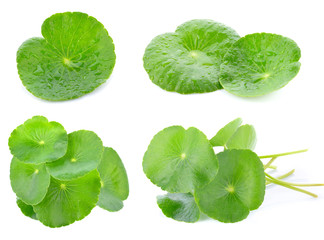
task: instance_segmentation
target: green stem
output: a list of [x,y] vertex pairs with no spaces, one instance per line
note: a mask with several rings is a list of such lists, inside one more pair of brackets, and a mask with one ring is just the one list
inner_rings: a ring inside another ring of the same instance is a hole
[[277,169],[277,166],[271,165],[267,167],[270,169],[275,169],[273,170]]
[[288,182],[284,181],[281,181],[292,186],[307,187],[322,186],[324,186],[324,184],[319,183],[313,184],[314,183],[309,184],[295,183]]
[[[278,176],[277,179],[282,179],[286,178],[294,173],[295,169],[294,169],[290,171],[285,174]],[[266,181],[266,185],[272,184],[271,183],[271,182]]]
[[269,162],[264,165],[264,170],[265,170],[270,167],[272,163],[276,160],[277,157],[272,157]]
[[303,189],[298,188],[291,185],[285,182],[275,178],[270,175],[266,173],[265,174],[267,177],[267,181],[284,187],[307,194],[315,198],[319,197],[315,194],[310,192]]
[[294,151],[290,152],[275,154],[269,155],[259,156],[259,158],[271,158],[283,156],[294,154],[301,153],[308,151],[308,149],[304,149],[302,150]]
[[279,179],[283,179],[291,175],[295,172],[295,169],[294,169],[290,171],[289,172],[278,177],[276,178]]

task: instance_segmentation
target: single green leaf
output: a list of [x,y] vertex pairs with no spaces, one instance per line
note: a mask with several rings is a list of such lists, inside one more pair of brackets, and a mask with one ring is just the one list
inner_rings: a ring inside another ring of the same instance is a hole
[[62,125],[56,122],[49,122],[45,117],[39,116],[34,116],[33,118],[29,119],[23,124],[17,127],[11,134],[9,140],[9,146],[11,153],[21,161],[28,163],[38,164],[46,162],[54,161],[61,157],[66,153],[68,137],[66,132]]
[[237,118],[226,125],[221,129],[217,132],[217,133],[210,141],[210,142],[214,147],[217,146],[226,146],[227,141],[229,140],[239,127],[242,123],[242,119],[241,118]]
[[46,194],[50,183],[50,176],[46,169],[45,164],[41,164],[37,165],[24,163],[20,161],[14,157],[12,160],[10,168],[10,177],[11,185],[13,190],[16,194],[18,198],[19,198],[29,205],[33,205],[37,204],[42,201]]
[[22,201],[23,200],[17,199],[17,201],[16,202],[22,213],[26,216],[31,218],[35,220],[37,220],[37,218],[36,214],[33,209],[33,206],[27,204]]
[[173,126],[165,129],[156,134],[152,140],[144,156],[143,163],[143,169],[147,177],[156,185],[169,192],[181,192],[185,193],[208,184],[217,174],[218,162],[212,147],[207,138],[202,132],[197,129],[192,127],[186,130],[180,126]]
[[227,53],[224,58],[224,62],[220,68],[220,82],[224,89],[233,94],[245,97],[251,97],[264,95],[279,89],[286,85],[291,80],[296,76],[300,68],[300,63],[298,62],[301,56],[300,49],[294,41],[288,38],[279,35],[266,33],[254,33],[246,36],[238,40]]
[[101,181],[101,189],[99,197],[98,206],[109,211],[119,211],[123,206],[123,200],[127,199],[129,192],[129,187],[127,175],[126,171],[122,162],[119,156],[116,151],[111,148],[105,147],[98,169],[100,175]]
[[44,38],[32,38],[24,42],[18,50],[17,54],[18,72],[23,84],[31,93],[37,97],[48,100],[56,101],[72,99],[80,97],[92,91],[107,80],[112,72],[115,64],[115,58],[114,45],[112,40],[104,26],[94,18],[84,13],[76,12],[56,13],[45,20],[42,26],[42,34]]
[[201,211],[209,216],[222,222],[237,222],[245,219],[248,215],[250,210],[255,210],[261,205],[264,199],[265,189],[265,176],[262,162],[256,154],[250,150],[244,150],[230,149],[216,155],[219,161],[219,169],[218,173],[211,183],[204,187],[195,190],[195,199]]
[[159,196],[157,197],[157,201],[158,205],[164,214],[166,216],[175,220],[180,221],[191,223],[198,221],[200,217],[200,211],[198,207],[192,194],[190,193],[167,193],[169,194]]
[[232,137],[229,139],[226,145],[227,148],[230,149],[248,149],[253,150],[255,147],[257,139],[256,138],[256,132],[253,126],[251,125],[246,124],[239,127]]
[[37,214],[37,218],[45,225],[51,227],[58,227],[65,226],[82,219],[87,216],[96,205],[100,191],[100,178],[97,170],[94,170],[86,175],[77,179],[69,181],[61,181],[51,177],[51,182],[47,194],[42,202],[34,206],[34,210]]
[[222,88],[219,82],[219,69],[225,54],[231,46],[239,37],[237,33],[232,29],[220,23],[215,22],[211,20],[191,20],[179,26],[174,33],[168,33],[160,35],[154,38],[146,48],[143,60],[144,62],[144,67],[153,83],[168,91],[176,92],[184,94],[195,93],[201,93],[214,91]]
[[103,145],[101,140],[94,132],[90,131],[82,130],[81,130],[70,133],[68,136],[68,148],[66,153],[63,157],[56,161],[47,164],[48,171],[53,177],[62,180],[71,180],[80,177],[97,168],[101,158],[103,151]]

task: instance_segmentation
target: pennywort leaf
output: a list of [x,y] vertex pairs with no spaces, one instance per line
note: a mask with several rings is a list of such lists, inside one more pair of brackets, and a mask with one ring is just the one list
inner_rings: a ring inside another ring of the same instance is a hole
[[129,186],[126,171],[122,162],[119,156],[116,151],[111,148],[105,147],[98,169],[100,175],[101,181],[101,189],[97,205],[102,208],[112,212],[120,210],[123,206],[123,200],[127,199],[129,192]]
[[157,197],[157,201],[158,205],[164,214],[166,216],[175,220],[180,221],[191,223],[198,221],[200,217],[200,211],[198,207],[192,194],[190,193],[167,193],[169,194],[159,196]]
[[36,214],[33,209],[33,206],[31,205],[26,204],[26,203],[19,199],[18,198],[16,202],[22,213],[26,216],[32,218],[32,219],[37,220],[37,218]]
[[214,147],[217,146],[221,146],[225,147],[228,141],[233,135],[242,123],[242,119],[241,118],[237,118],[226,125],[221,129],[217,132],[217,133],[210,141],[210,142]]
[[254,127],[251,125],[246,124],[241,126],[242,122],[242,118],[237,118],[226,125],[221,129],[217,132],[217,133],[210,141],[210,142],[214,147],[217,146],[223,146],[224,148],[233,149],[248,149],[253,150],[256,144],[256,133]]
[[50,183],[50,176],[46,169],[45,164],[41,164],[37,165],[24,163],[20,161],[14,157],[12,160],[10,170],[10,178],[12,189],[16,193],[17,197],[24,201],[26,204],[33,205],[37,204],[42,201],[46,194]]
[[248,149],[252,150],[255,148],[256,142],[256,133],[254,127],[251,125],[246,124],[239,127],[236,132],[232,135],[226,144],[226,147],[229,149]]
[[21,161],[28,163],[37,164],[54,161],[66,154],[68,140],[67,133],[61,124],[54,122],[49,122],[45,117],[41,116],[34,116],[33,118],[29,119],[15,129],[11,134],[9,140],[9,147],[12,154]]
[[90,131],[82,130],[81,130],[70,133],[68,136],[68,146],[67,153],[61,158],[56,161],[47,164],[48,171],[53,177],[62,180],[71,180],[80,177],[97,168],[101,158],[103,151],[103,145],[101,140],[94,132]]
[[262,163],[257,155],[253,152],[249,150],[240,150],[235,149],[231,150],[226,150],[216,155],[219,161],[219,172],[210,184],[202,188],[196,189],[195,194],[195,198],[200,210],[209,216],[222,222],[236,222],[245,219],[248,215],[250,210],[255,210],[262,204],[265,192],[265,175]]
[[187,130],[180,126],[173,126],[163,130],[154,136],[143,158],[143,169],[147,177],[156,185],[169,192],[187,193],[196,188],[206,185],[216,176],[218,168],[218,162],[212,147],[207,138],[202,132],[197,129],[192,127]]
[[44,225],[51,227],[58,227],[65,226],[82,219],[89,214],[96,205],[100,192],[100,178],[97,170],[94,170],[84,176],[74,180],[68,181],[64,181],[58,180],[52,177],[48,191],[43,201],[33,207],[37,217]]
[[144,67],[153,83],[165,90],[184,94],[209,92],[223,88],[219,83],[219,69],[225,54],[231,46],[239,37],[237,33],[232,29],[220,23],[209,20],[198,19],[189,21],[179,26],[174,33],[168,33],[160,35],[154,38],[147,47],[143,59],[144,63]]
[[301,56],[300,49],[294,41],[286,37],[279,35],[267,33],[256,33],[254,34],[249,34],[235,42],[223,59],[223,63],[220,68],[220,82],[226,91],[239,96],[247,97],[251,97],[264,95],[281,88],[287,84],[292,79],[296,76],[300,68],[300,64],[299,60]]
[[42,26],[42,32],[43,38],[33,38],[29,39],[22,44],[18,50],[17,55],[17,62],[18,72],[24,86],[35,96],[46,100],[57,101],[72,99],[80,97],[92,91],[107,80],[112,72],[115,64],[115,55],[113,42],[107,31],[101,23],[94,18],[84,13],[76,12],[56,13],[45,20]]

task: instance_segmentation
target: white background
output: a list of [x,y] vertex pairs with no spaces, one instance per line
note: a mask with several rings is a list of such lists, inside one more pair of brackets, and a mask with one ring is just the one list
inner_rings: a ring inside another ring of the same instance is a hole
[[[315,182],[324,182],[323,136],[324,132],[323,98],[324,15],[320,0],[294,1],[229,0],[215,1],[200,0],[126,1],[95,1],[59,1],[13,1],[1,1],[0,71],[1,93],[0,176],[1,192],[0,239],[135,239],[238,239],[285,239],[322,239],[324,219],[324,188],[309,189],[320,195],[317,199],[277,186],[269,187],[263,205],[251,213],[246,220],[233,224],[225,224],[205,218],[194,224],[181,223],[165,217],[156,204],[155,196],[162,192],[146,178],[142,170],[142,157],[153,135],[171,125],[195,126],[211,137],[222,126],[236,117],[242,117],[246,123],[253,124],[257,130],[258,140],[256,151],[259,155],[308,148],[309,152],[279,159],[277,164],[282,173],[295,167],[296,172],[288,181]],[[16,206],[15,195],[11,189],[9,179],[9,168],[11,156],[7,146],[7,140],[12,130],[34,115],[45,115],[49,120],[61,122],[68,132],[83,129],[95,131],[102,139],[105,145],[115,148],[123,159],[130,180],[130,195],[121,212],[110,213],[96,207],[88,217],[67,227],[52,229],[24,216]],[[302,50],[301,69],[297,77],[281,90],[263,97],[249,99],[236,97],[223,90],[206,94],[188,95],[167,92],[152,84],[143,68],[142,57],[146,45],[158,34],[174,31],[176,27],[184,22],[196,18],[213,19],[234,28],[241,36],[256,32],[267,32],[281,34],[295,40]],[[41,35],[41,23],[54,12],[81,11],[93,16],[105,25],[116,46],[117,62],[109,81],[90,94],[76,100],[63,102],[47,102],[34,97],[22,85],[17,73],[15,55],[20,44],[28,38]]]

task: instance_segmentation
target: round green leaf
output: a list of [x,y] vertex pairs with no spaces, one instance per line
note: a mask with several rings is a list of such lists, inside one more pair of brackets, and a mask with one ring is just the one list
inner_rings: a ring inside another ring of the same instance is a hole
[[46,169],[45,164],[41,164],[37,165],[24,163],[20,161],[14,157],[12,160],[10,168],[10,178],[12,189],[16,193],[17,197],[24,201],[26,203],[30,205],[34,205],[42,201],[46,194],[50,183],[50,176]]
[[168,91],[178,92],[183,94],[211,92],[222,88],[218,81],[219,77],[219,71],[220,65],[225,54],[230,47],[239,37],[237,33],[232,29],[220,23],[215,22],[211,20],[192,20],[180,25],[174,33],[168,33],[160,35],[154,38],[146,48],[144,56],[144,67],[153,83]]
[[220,82],[224,89],[231,93],[239,96],[250,97],[264,95],[281,88],[296,76],[300,68],[300,63],[298,62],[301,56],[300,49],[294,41],[288,38],[279,35],[266,33],[254,33],[246,36],[238,40],[227,53],[224,58],[224,62],[221,66]]
[[245,219],[248,215],[250,210],[255,210],[261,205],[264,199],[265,189],[265,177],[263,165],[258,156],[253,152],[249,150],[236,150],[226,150],[216,155],[219,161],[219,170],[217,175],[210,184],[195,191],[195,198],[200,210],[209,216],[222,222],[236,222]]
[[103,150],[103,145],[101,140],[94,132],[90,131],[82,130],[81,130],[70,133],[68,136],[68,148],[66,154],[61,158],[56,161],[47,164],[48,170],[52,177],[62,180],[71,180],[80,177],[97,168],[101,158]]
[[122,162],[119,156],[116,151],[111,148],[105,147],[100,164],[98,166],[98,170],[100,175],[101,181],[101,189],[99,197],[98,206],[109,211],[119,211],[123,206],[123,200],[127,199],[129,192],[129,187],[127,175],[126,171]]
[[66,153],[67,147],[67,134],[65,130],[62,125],[56,122],[49,122],[45,117],[39,116],[35,116],[28,120],[23,124],[17,127],[11,134],[9,141],[9,146],[11,153],[21,161],[28,163],[38,164],[46,162],[54,161],[61,157]]
[[201,187],[207,184],[214,178],[217,173],[218,167],[218,162],[212,147],[207,138],[202,132],[197,129],[192,127],[186,130],[180,126],[172,126],[163,130],[154,136],[144,156],[143,163],[143,169],[147,177],[156,185],[169,192],[180,192],[184,193],[192,191],[193,189]]
[[237,130],[228,141],[226,145],[228,149],[248,149],[253,150],[255,147],[257,139],[256,138],[256,132],[253,126],[251,125],[246,124],[239,127]]
[[226,125],[221,129],[220,129],[217,133],[210,141],[210,142],[212,145],[213,146],[226,146],[227,141],[229,140],[239,127],[242,123],[242,119],[241,118],[237,118]]
[[115,64],[115,58],[114,45],[112,40],[104,26],[94,18],[84,13],[76,12],[66,12],[53,15],[45,20],[42,26],[42,34],[44,38],[32,38],[24,42],[18,50],[17,54],[18,72],[24,86],[35,96],[43,99],[55,101],[65,100],[77,98],[86,94],[92,91],[107,80],[111,73]]
[[190,193],[167,193],[169,194],[159,196],[157,197],[157,201],[158,205],[164,214],[166,216],[175,220],[180,221],[191,223],[198,221],[200,217],[200,211],[198,207],[192,194]]
[[51,227],[58,227],[65,226],[82,219],[87,216],[96,205],[100,191],[100,178],[97,170],[94,170],[82,177],[71,181],[61,181],[51,177],[51,182],[47,194],[42,202],[34,206],[34,210],[36,213],[38,219],[45,225]]
[[35,220],[37,220],[37,218],[36,214],[33,209],[33,206],[27,204],[22,201],[23,200],[17,199],[17,201],[16,202],[22,213],[26,216],[31,218]]

